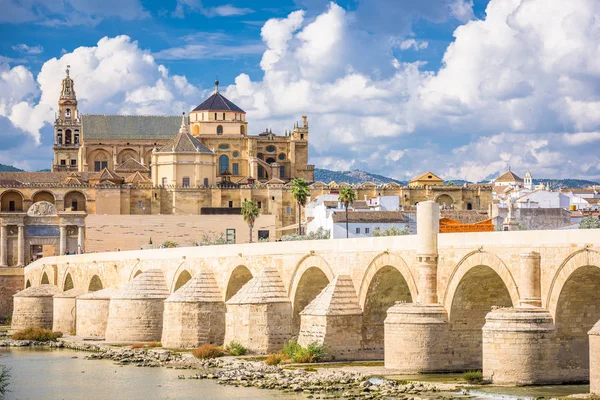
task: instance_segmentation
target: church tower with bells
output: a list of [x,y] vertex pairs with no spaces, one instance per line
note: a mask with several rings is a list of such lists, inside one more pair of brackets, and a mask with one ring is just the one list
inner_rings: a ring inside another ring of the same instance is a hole
[[58,105],[58,112],[56,115],[54,126],[54,158],[52,167],[52,171],[78,171],[79,165],[79,149],[81,142],[81,121],[77,106],[77,100],[73,80],[70,76],[70,66],[67,66],[66,72],[66,76],[62,81],[62,87]]

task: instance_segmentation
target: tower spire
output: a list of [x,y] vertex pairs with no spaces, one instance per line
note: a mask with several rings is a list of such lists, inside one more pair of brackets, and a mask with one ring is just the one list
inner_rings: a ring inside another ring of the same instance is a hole
[[181,126],[179,132],[182,133],[188,133],[188,128],[186,119],[185,114],[185,112],[183,112],[182,115],[182,119]]
[[217,78],[214,83],[215,83],[216,88],[216,92],[214,93],[218,93],[219,91],[219,81]]

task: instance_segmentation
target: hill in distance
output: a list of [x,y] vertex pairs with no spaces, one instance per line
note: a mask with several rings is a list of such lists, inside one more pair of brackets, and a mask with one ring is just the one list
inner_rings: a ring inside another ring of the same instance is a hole
[[21,169],[19,169],[9,165],[0,164],[0,172],[23,172],[23,170]]
[[403,185],[408,183],[405,181],[401,181],[380,175],[374,174],[359,170],[347,171],[334,171],[326,169],[315,168],[315,181],[320,181],[328,184],[333,181],[338,183],[345,182],[349,184],[360,184],[366,182],[371,182],[375,184],[383,184],[393,182]]
[[[380,175],[359,170],[345,171],[336,171],[325,169],[315,168],[315,181],[320,181],[326,183],[334,181],[338,183],[345,182],[351,184],[360,184],[366,182],[371,182],[378,185],[393,182],[403,185],[407,185],[408,181],[402,181]],[[553,190],[565,187],[576,188],[584,188],[595,185],[600,186],[600,183],[588,180],[574,179],[534,179],[534,184],[550,184]],[[9,165],[0,164],[0,172],[23,172],[23,170]],[[454,185],[461,186],[465,183],[472,183],[464,180],[450,180],[445,183],[453,183]],[[49,168],[37,172],[50,172]],[[488,182],[479,182],[483,184]]]
[[[326,183],[334,181],[338,183],[345,182],[349,184],[360,184],[366,182],[371,182],[375,184],[383,184],[393,182],[403,185],[407,185],[407,181],[402,181],[380,175],[374,174],[359,170],[347,171],[334,171],[326,169],[315,168],[315,181],[320,181]],[[600,183],[588,180],[574,179],[534,179],[534,184],[544,183],[546,185],[550,184],[551,188],[554,190],[566,187],[575,188],[586,188],[590,186],[596,185],[600,186]],[[473,183],[468,181],[455,179],[446,181],[447,184],[452,183],[457,186],[461,186],[466,183]],[[490,183],[486,181],[478,183]]]

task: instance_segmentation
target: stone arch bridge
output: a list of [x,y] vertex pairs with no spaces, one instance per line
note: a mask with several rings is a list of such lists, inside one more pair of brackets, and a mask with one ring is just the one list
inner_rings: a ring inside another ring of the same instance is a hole
[[[62,291],[75,288],[81,293],[113,287],[123,291],[148,273],[154,274],[163,294],[156,312],[166,313],[155,318],[164,343],[169,329],[186,323],[184,318],[167,317],[174,304],[169,299],[195,281],[197,290],[210,292],[210,298],[199,296],[209,302],[223,304],[224,317],[215,322],[216,341],[240,340],[258,352],[277,351],[289,337],[297,336],[299,341],[323,341],[338,359],[364,359],[385,358],[386,367],[411,371],[452,371],[481,369],[496,382],[529,384],[534,383],[584,381],[589,379],[590,365],[588,332],[600,318],[600,232],[587,230],[532,231],[438,234],[439,207],[433,202],[421,202],[418,208],[418,235],[353,239],[247,244],[88,254],[43,258],[25,268],[26,287],[50,284]],[[257,336],[267,337],[261,345],[256,340]],[[78,311],[77,319],[87,317]]]

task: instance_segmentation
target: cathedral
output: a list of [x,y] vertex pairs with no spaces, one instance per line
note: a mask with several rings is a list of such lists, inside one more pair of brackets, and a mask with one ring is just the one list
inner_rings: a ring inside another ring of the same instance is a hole
[[[256,201],[260,211],[252,232],[252,241],[277,239],[297,230],[299,210],[290,186],[293,178],[303,178],[308,181],[311,198],[339,193],[340,188],[350,186],[344,183],[314,181],[314,165],[308,164],[309,127],[306,115],[291,130],[279,135],[269,130],[253,135],[244,111],[220,93],[217,81],[214,93],[186,115],[168,116],[95,115],[80,113],[73,80],[67,67],[58,102],[59,109],[54,124],[54,155],[51,172],[0,172],[0,266],[23,266],[41,256],[115,250],[133,250],[171,240],[187,246],[216,242],[239,243],[249,241],[250,230],[240,215],[242,203],[248,198]],[[414,179],[407,187],[392,183],[378,185],[368,182],[352,186],[358,199],[369,199],[379,196],[398,196],[400,204],[406,211],[422,200],[433,200],[457,210],[487,210],[492,201],[491,185],[449,186],[431,172]]]
[[190,187],[209,186],[222,182],[242,184],[271,181],[284,183],[298,177],[314,182],[314,166],[308,164],[308,147],[309,133],[307,117],[302,115],[302,125],[296,123],[291,131],[278,135],[269,130],[255,135],[250,134],[245,112],[219,92],[219,82],[215,81],[215,90],[213,94],[190,112],[188,116],[146,116],[81,114],[78,109],[74,82],[67,67],[58,103],[59,107],[54,126],[54,156],[52,171],[73,172],[99,172],[106,169],[126,178],[133,175],[150,179],[154,185]]

